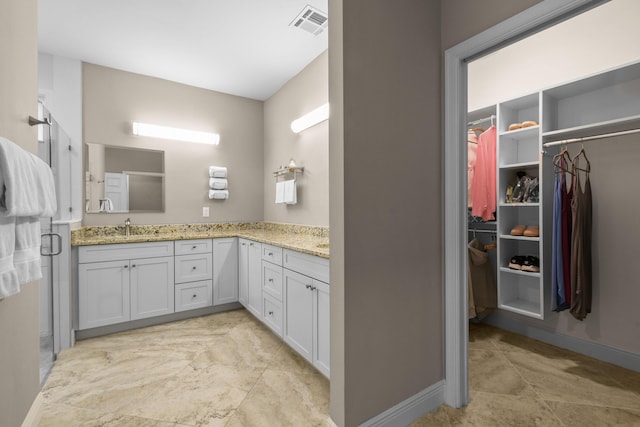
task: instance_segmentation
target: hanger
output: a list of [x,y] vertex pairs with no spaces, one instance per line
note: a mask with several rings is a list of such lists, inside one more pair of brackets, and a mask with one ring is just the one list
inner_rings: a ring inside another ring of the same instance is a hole
[[[577,155],[573,158],[572,163],[572,169],[575,171],[582,171],[588,173],[590,172],[590,162],[587,157],[586,152],[583,145],[582,146],[580,150]],[[584,168],[580,168],[579,165],[580,161],[580,157],[584,158],[584,159],[586,163],[586,169]]]
[[[562,151],[558,154],[553,157],[553,161],[554,169],[555,173],[568,173],[574,176],[574,173],[567,166],[572,165],[573,161],[566,147],[564,147]],[[563,165],[563,159],[565,163]]]
[[485,130],[486,129],[479,127],[475,127],[477,128],[473,128],[472,131],[477,132],[484,132]]

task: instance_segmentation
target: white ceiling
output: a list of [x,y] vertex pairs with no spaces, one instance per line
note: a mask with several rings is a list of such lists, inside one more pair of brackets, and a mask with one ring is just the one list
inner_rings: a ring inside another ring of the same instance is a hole
[[260,100],[267,99],[328,47],[327,30],[316,36],[289,25],[307,4],[327,13],[327,0],[39,0],[39,51],[104,66],[165,79],[203,88]]

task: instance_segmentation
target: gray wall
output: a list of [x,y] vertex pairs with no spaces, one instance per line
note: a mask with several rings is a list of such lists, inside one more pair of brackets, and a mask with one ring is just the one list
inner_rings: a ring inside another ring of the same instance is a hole
[[[165,213],[97,214],[84,214],[83,225],[121,224],[128,216],[136,224],[200,223],[238,221],[257,221],[263,219],[263,102],[193,87],[177,83],[84,63],[83,68],[83,98],[84,142],[165,150]],[[222,138],[219,146],[137,137],[131,134],[132,121],[138,121],[197,130],[218,132]],[[211,164],[225,166],[229,169],[229,199],[224,201],[208,200],[208,168]],[[202,209],[206,206],[210,207],[210,217],[202,218]]]
[[[442,51],[533,5],[537,1],[459,0],[433,1],[403,0],[399,2],[330,0],[329,88],[331,105],[330,140],[331,306],[331,416],[339,426],[354,426],[443,379],[443,343],[442,234],[443,222],[441,109]],[[381,170],[390,170],[392,179],[380,180]]]
[[[296,135],[290,128],[291,121],[328,102],[328,51],[320,55],[264,103],[264,221],[321,226],[329,226],[329,175],[328,122],[323,122]],[[275,179],[271,172],[288,162],[290,158],[294,158],[298,166],[305,166],[304,174],[297,179],[298,193],[298,203],[294,205],[275,204]]]
[[[35,153],[37,149],[37,130],[26,123],[29,115],[37,116],[37,0],[24,0],[18,1],[0,0],[0,54],[3,64],[0,68],[0,135],[13,141],[26,150]],[[22,291],[18,294],[0,301],[0,427],[20,426],[39,391],[39,283],[33,282],[22,286]]]

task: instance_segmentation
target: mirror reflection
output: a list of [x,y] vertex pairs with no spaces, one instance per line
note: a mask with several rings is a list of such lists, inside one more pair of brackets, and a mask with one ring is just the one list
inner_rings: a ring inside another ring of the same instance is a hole
[[92,143],[85,143],[85,210],[89,213],[164,212],[164,152],[160,150],[154,150],[114,146]]

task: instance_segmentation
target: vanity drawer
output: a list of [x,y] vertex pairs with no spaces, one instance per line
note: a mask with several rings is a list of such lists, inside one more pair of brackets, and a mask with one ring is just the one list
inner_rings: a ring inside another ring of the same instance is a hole
[[282,303],[273,298],[269,295],[264,294],[263,297],[263,319],[264,323],[274,331],[278,336],[283,337],[283,316]]
[[175,285],[175,312],[190,310],[198,308],[207,307],[212,305],[212,288],[213,284],[212,280],[200,281]]
[[263,291],[269,294],[275,298],[280,301],[282,300],[282,282],[282,267],[272,264],[263,260],[262,263],[262,269]]
[[78,256],[79,263],[85,263],[109,261],[143,258],[148,258],[170,256],[174,255],[173,241],[159,241],[157,242],[129,243],[118,244],[98,245],[83,246],[79,247]]
[[212,279],[212,253],[206,254],[183,255],[175,257],[175,283],[181,283]]
[[179,240],[175,241],[175,255],[186,255],[190,254],[211,253],[212,251],[212,239],[193,239],[191,240]]
[[284,260],[283,264],[285,268],[299,273],[323,282],[329,283],[330,279],[330,272],[329,259],[319,257],[295,251],[285,249],[283,256]]
[[262,259],[278,265],[282,266],[283,252],[282,248],[266,244],[262,244]]

